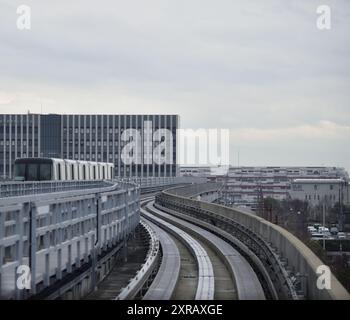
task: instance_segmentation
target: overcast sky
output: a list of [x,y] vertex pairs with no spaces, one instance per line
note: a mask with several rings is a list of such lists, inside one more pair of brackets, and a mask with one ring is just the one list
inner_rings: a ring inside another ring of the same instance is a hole
[[[229,128],[231,132],[230,152],[232,164],[237,165],[237,150],[240,149],[240,165],[319,165],[342,166],[350,171],[350,0],[327,0],[255,0],[245,1],[223,0],[162,0],[94,1],[0,0],[0,113],[41,112],[41,104],[43,113],[160,113],[181,115],[181,128]],[[23,4],[30,5],[32,12],[32,30],[17,30],[17,6]],[[332,11],[331,30],[318,30],[316,7],[323,4],[329,5]]]

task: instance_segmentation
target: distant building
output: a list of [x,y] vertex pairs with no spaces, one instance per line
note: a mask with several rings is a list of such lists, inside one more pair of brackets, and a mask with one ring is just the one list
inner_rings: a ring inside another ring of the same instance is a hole
[[311,206],[316,206],[325,204],[328,207],[333,207],[335,203],[342,201],[345,205],[349,203],[348,183],[345,182],[344,179],[294,179],[291,184],[291,188],[289,193],[292,199],[298,199],[303,201],[307,201]]
[[[15,158],[32,157],[49,157],[102,162],[113,162],[115,166],[115,175],[125,177],[174,176],[178,174],[177,157],[177,131],[180,118],[176,115],[83,115],[39,114],[0,114],[0,177],[4,179],[11,179],[13,175],[13,166]],[[162,135],[165,131],[173,133],[171,137],[167,137],[167,142],[171,146],[164,151],[157,147],[166,140]],[[130,153],[130,157],[137,157],[138,162],[126,163],[121,155]],[[171,160],[161,163],[155,158],[166,157]],[[130,144],[136,144],[137,148],[131,149]]]
[[[228,200],[230,204],[247,206],[253,209],[257,208],[259,197],[270,197],[279,200],[288,199],[290,196],[292,182],[296,179],[343,179],[344,183],[348,184],[349,178],[348,174],[344,168],[334,167],[274,167],[230,167],[227,175],[220,175],[213,177],[208,167],[181,167],[180,171],[181,175],[206,175],[210,178],[223,183],[222,191],[224,195]],[[305,193],[303,197],[305,201]]]
[[186,166],[181,166],[179,170],[180,170],[180,175],[183,176],[203,177],[209,177],[211,174],[211,170],[209,166],[207,167],[200,167],[192,166],[194,167]]

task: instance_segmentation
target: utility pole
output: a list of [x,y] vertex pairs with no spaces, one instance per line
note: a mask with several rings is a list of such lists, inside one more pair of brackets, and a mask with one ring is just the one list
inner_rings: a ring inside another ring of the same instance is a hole
[[[325,228],[325,204],[323,201],[323,228]],[[325,232],[324,230],[326,229],[323,229],[323,248],[325,251]]]
[[228,171],[225,176],[224,193],[225,191],[224,200],[224,205],[227,206],[228,204]]
[[[258,188],[258,193],[257,197],[258,203],[258,210],[260,217],[264,218],[264,219],[267,217],[264,217],[264,201],[262,189],[261,185],[259,183]],[[267,219],[268,221],[268,218]]]
[[343,182],[342,180],[340,185],[339,192],[339,215],[338,222],[340,231],[343,231]]

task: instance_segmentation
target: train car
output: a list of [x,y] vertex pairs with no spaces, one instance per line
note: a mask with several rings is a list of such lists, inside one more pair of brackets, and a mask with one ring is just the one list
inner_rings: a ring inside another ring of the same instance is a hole
[[114,164],[112,163],[95,162],[75,160],[50,158],[20,158],[15,160],[14,169],[14,180],[19,181],[60,181],[83,180],[110,180],[114,178]]

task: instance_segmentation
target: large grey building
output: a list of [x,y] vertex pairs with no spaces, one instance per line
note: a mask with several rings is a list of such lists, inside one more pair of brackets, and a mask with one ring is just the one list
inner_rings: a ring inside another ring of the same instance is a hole
[[[252,167],[230,167],[226,175],[212,175],[210,167],[180,167],[180,175],[185,176],[192,176],[207,177],[214,181],[223,182],[223,194],[230,203],[237,205],[250,206],[253,210],[258,207],[259,196],[273,198],[277,200],[283,200],[290,197],[308,201],[313,205],[327,195],[329,202],[332,204],[340,200],[336,190],[339,190],[334,181],[343,181],[344,188],[343,190],[344,194],[343,199],[344,203],[348,204],[350,200],[349,191],[349,177],[348,173],[344,168],[336,167],[302,167],[296,166],[286,167],[282,166]],[[319,190],[327,185],[328,189],[332,188],[331,192],[325,193],[325,189],[322,193],[309,191],[309,187]],[[299,192],[300,187],[303,191],[303,186],[297,186],[296,180],[302,180],[308,187],[305,186],[306,193]],[[322,179],[322,186],[315,187]],[[294,187],[297,193],[292,192]],[[332,201],[329,200],[332,194]],[[329,185],[325,182],[329,181]]]
[[13,172],[13,163],[16,158],[29,157],[50,157],[103,162],[113,162],[115,166],[115,175],[125,177],[137,176],[141,177],[156,176],[174,176],[178,174],[177,157],[177,131],[179,124],[179,117],[175,115],[71,115],[49,114],[0,114],[0,176],[4,179],[11,179]]

